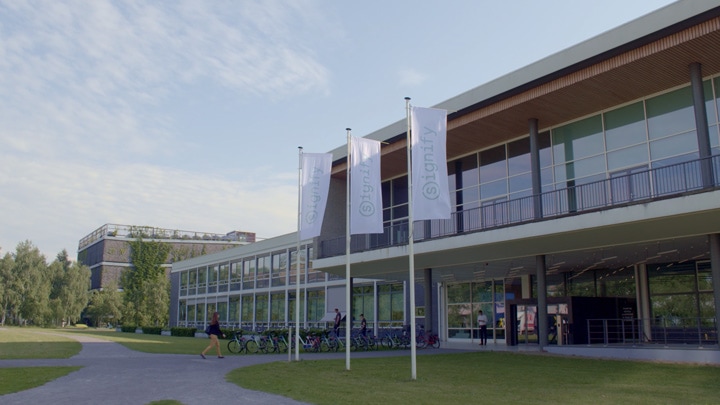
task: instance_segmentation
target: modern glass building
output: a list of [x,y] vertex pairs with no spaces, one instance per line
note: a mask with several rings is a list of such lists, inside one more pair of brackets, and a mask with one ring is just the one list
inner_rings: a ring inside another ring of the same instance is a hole
[[[451,219],[418,221],[413,224],[416,285],[408,285],[408,192],[405,118],[366,137],[383,142],[381,155],[385,233],[352,237],[352,315],[363,312],[375,327],[406,325],[414,309],[420,322],[446,340],[476,340],[475,316],[481,308],[490,319],[490,340],[506,344],[677,343],[717,347],[720,301],[720,5],[715,1],[680,1],[434,106],[448,111],[447,164],[453,213]],[[296,234],[281,237],[173,264],[173,321],[178,324],[203,324],[210,309],[221,310],[227,323],[251,327],[294,324],[295,284],[297,273]],[[329,201],[321,236],[301,245],[301,324],[317,323],[336,306],[344,310],[346,146],[335,148]],[[409,287],[419,292],[418,308],[408,308]]]

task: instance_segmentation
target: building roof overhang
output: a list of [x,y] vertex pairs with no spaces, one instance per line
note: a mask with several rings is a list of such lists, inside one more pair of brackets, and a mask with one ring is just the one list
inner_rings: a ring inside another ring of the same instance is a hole
[[[720,4],[715,0],[693,0],[674,3],[654,12],[452,98],[433,107],[448,110],[447,156],[449,160],[514,139],[526,136],[529,132],[529,120],[536,119],[541,131],[563,123],[690,82],[689,66],[693,63],[701,63],[703,76],[720,74]],[[382,148],[382,179],[389,179],[407,173],[406,134],[406,120],[402,119],[365,137],[386,142]],[[347,147],[341,146],[332,151],[334,157],[333,177],[344,178],[346,174]]]

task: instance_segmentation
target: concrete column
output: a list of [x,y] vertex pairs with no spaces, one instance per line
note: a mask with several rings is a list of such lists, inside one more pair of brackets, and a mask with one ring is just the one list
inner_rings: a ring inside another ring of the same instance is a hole
[[437,331],[435,323],[434,315],[435,311],[432,298],[433,294],[432,287],[432,269],[428,268],[429,269],[424,269],[424,290],[425,312],[425,329],[426,333],[430,333],[432,331]]
[[715,310],[715,327],[720,335],[720,234],[711,234],[709,237],[711,268],[713,291]]
[[536,260],[537,296],[538,307],[537,305],[537,311],[538,339],[539,346],[541,350],[548,345],[548,330],[547,307],[546,269],[546,259],[545,255],[537,255]]
[[705,102],[704,90],[702,78],[701,64],[696,62],[689,65],[696,126],[696,134],[698,142],[699,156],[701,159],[705,158],[701,165],[703,184],[704,187],[711,187],[714,183],[712,164],[710,158],[712,154]]
[[543,214],[542,209],[542,201],[540,197],[542,191],[540,165],[539,150],[539,145],[538,120],[534,118],[529,120],[530,157],[531,159],[531,168],[532,190],[533,196],[534,218],[537,219],[542,218]]
[[646,264],[639,264],[634,267],[635,274],[636,288],[637,313],[640,320],[643,335],[641,337],[642,341],[651,341],[651,330],[650,307],[649,290]]

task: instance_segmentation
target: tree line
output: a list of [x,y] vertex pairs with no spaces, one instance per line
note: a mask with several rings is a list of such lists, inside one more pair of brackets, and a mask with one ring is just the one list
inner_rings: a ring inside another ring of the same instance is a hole
[[131,243],[131,258],[133,265],[122,273],[120,281],[123,288],[119,290],[117,282],[110,282],[101,289],[91,291],[91,273],[89,267],[70,260],[66,250],[58,253],[54,261],[48,264],[44,255],[29,241],[20,242],[14,252],[5,253],[0,261],[0,325],[28,325],[57,327],[89,321],[95,325],[127,323],[139,326],[166,326],[169,318],[169,281],[162,266],[170,250],[169,246],[158,242],[147,242],[139,239]]

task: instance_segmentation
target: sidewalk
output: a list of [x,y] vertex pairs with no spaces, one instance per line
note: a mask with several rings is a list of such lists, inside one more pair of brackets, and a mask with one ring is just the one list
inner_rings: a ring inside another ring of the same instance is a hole
[[464,341],[442,342],[445,348],[461,350],[479,350],[521,352],[540,352],[557,355],[620,360],[657,361],[665,362],[716,365],[720,365],[720,348],[716,345],[701,347],[689,345],[664,345],[656,344],[634,345],[565,345],[561,346],[555,345],[546,346],[542,352],[537,344],[522,344],[514,346],[507,346],[503,343],[495,344],[489,341],[488,346],[478,346],[477,341]]
[[225,381],[225,375],[230,371],[239,367],[281,360],[278,356],[267,355],[228,356],[222,360],[210,355],[205,361],[198,355],[181,355],[151,354],[132,351],[117,343],[86,336],[69,336],[83,343],[79,355],[65,359],[0,360],[0,367],[73,366],[82,366],[81,369],[36,388],[11,394],[0,396],[0,403],[4,405],[48,404],[56,405],[101,404],[108,405],[147,404],[153,401],[173,399],[188,405],[215,403],[273,404],[286,405],[303,403],[280,396],[244,389]]

